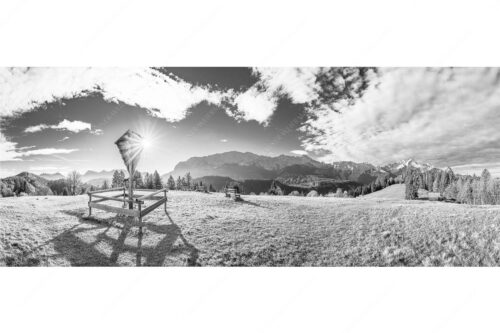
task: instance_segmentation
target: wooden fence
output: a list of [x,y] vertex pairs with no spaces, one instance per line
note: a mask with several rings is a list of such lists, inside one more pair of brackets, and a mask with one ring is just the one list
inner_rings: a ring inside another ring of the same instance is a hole
[[[134,194],[132,198],[130,198],[125,187],[123,187],[110,189],[88,192],[89,199],[88,203],[89,211],[89,216],[91,216],[93,208],[131,217],[138,218],[140,231],[142,234],[143,217],[162,205],[164,205],[164,210],[167,214],[167,195],[168,189],[165,188],[157,190],[143,189],[137,190],[140,191],[151,192],[145,195]],[[122,207],[118,207],[104,204],[101,204],[105,201],[115,201],[123,203]],[[109,193],[112,192],[120,192],[120,193],[109,196],[102,194],[105,193]],[[145,201],[156,201],[145,207]]]

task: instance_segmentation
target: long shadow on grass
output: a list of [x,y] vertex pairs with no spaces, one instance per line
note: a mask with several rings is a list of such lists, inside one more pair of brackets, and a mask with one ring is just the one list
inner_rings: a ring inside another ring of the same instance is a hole
[[[188,248],[189,254],[186,264],[189,266],[196,266],[198,265],[197,261],[199,256],[199,251],[191,244],[187,241],[178,225],[174,223],[174,222],[168,213],[166,215],[170,223],[166,225],[152,224],[147,224],[146,226],[147,230],[160,234],[165,234],[166,236],[153,248],[145,248],[144,253],[146,260],[145,265],[150,266],[161,266],[164,262],[168,254],[172,254],[178,250],[174,246],[175,242],[180,239],[184,247]],[[138,265],[142,264],[138,261]]]
[[[85,210],[77,210],[63,211],[63,213],[73,216],[78,217],[79,224],[63,232],[50,241],[54,244],[55,250],[70,261],[71,265],[78,266],[112,266],[117,265],[120,254],[126,252],[135,253],[137,266],[162,266],[168,255],[175,255],[184,248],[188,250],[187,265],[193,266],[197,265],[198,255],[198,250],[186,240],[180,229],[167,213],[169,224],[146,224],[146,230],[145,235],[140,234],[137,229],[133,228],[136,224],[132,218],[118,216],[105,219],[98,219],[85,217]],[[151,236],[150,232],[157,234],[166,235],[153,247],[143,247],[143,238]],[[101,243],[108,244],[112,249],[109,257],[96,248]],[[121,229],[117,238],[111,236],[106,233],[112,228]],[[126,240],[137,237],[137,246],[126,244]],[[179,238],[183,244],[182,248],[173,246]],[[84,241],[80,235],[90,238],[91,242]],[[89,236],[88,232],[95,233],[98,228],[99,233]]]

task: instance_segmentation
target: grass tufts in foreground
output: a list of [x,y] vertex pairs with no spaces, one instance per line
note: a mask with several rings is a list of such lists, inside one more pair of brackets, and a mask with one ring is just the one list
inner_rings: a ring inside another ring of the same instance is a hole
[[238,202],[225,198],[223,194],[209,194],[173,191],[169,193],[168,217],[159,209],[145,218],[149,224],[143,235],[139,235],[133,221],[96,210],[95,219],[85,219],[87,198],[83,196],[69,197],[25,197],[0,199],[0,266],[112,266],[116,265],[137,266],[392,266],[500,266],[500,206],[471,206],[438,202],[406,201],[398,198],[401,188],[391,188],[385,197],[381,195],[353,199],[256,196],[243,196],[244,201]]

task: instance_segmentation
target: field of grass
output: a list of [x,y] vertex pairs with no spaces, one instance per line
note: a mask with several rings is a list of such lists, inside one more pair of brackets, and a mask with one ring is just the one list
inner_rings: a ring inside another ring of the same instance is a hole
[[93,218],[87,220],[87,197],[13,197],[0,199],[0,266],[40,265],[45,266],[112,266],[116,265],[179,266],[224,266],[229,265],[258,266],[383,266],[406,265],[410,266],[437,265],[469,266],[500,265],[500,206],[473,206],[436,202],[403,200],[404,186],[395,185],[377,193],[356,199],[258,196],[243,196],[244,202],[235,202],[219,194],[169,191],[168,216],[159,208],[144,219],[148,224],[142,237],[131,220],[96,210]]

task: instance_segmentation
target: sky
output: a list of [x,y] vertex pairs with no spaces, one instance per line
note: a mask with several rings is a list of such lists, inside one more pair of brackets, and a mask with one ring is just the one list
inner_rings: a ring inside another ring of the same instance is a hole
[[143,152],[138,168],[142,171],[170,172],[178,162],[189,158],[234,150],[272,156],[281,155],[306,155],[325,162],[344,160],[382,165],[410,158],[444,168],[450,166],[459,173],[479,174],[486,166],[496,177],[500,175],[500,70],[495,68],[91,68],[0,68],[0,178],[24,171],[46,173],[123,168],[123,163],[114,142],[129,128],[150,139],[152,145]]

